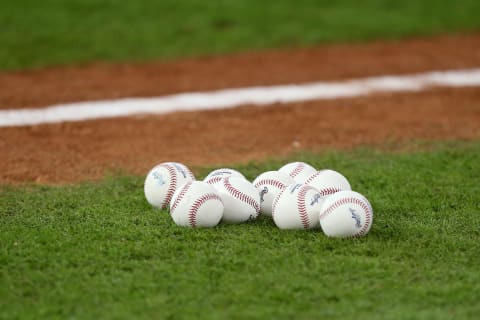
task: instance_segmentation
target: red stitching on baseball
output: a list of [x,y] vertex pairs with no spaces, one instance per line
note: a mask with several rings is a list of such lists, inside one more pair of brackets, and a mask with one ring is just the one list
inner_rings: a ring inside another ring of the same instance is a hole
[[276,209],[276,208],[278,204],[281,194],[283,194],[283,191],[284,193],[286,189],[284,189],[279,192],[279,193],[275,198],[272,204],[272,219],[275,213]]
[[226,177],[223,181],[223,184],[226,189],[231,195],[254,208],[255,212],[258,214],[260,210],[260,206],[259,205],[253,198],[237,189],[230,183],[230,177]]
[[320,176],[321,171],[317,171],[317,172],[310,176],[305,182],[305,184],[309,184],[312,181],[317,177],[318,177],[319,174]]
[[175,199],[171,209],[171,214],[175,210],[178,205],[183,198],[185,194],[188,190],[192,184],[194,182],[190,181],[189,180],[182,188],[182,189],[176,199]]
[[[336,187],[325,187],[327,188],[318,189],[318,190],[322,196],[330,195],[337,192],[342,191],[340,188]],[[305,182],[305,184],[309,185],[312,181],[325,171],[326,170],[321,170],[319,171],[318,171],[309,177]]]
[[170,182],[169,187],[167,191],[167,195],[165,201],[162,205],[163,209],[167,208],[169,203],[170,203],[172,197],[175,192],[177,184],[177,177],[175,168],[168,164],[163,164],[159,166],[166,168],[168,171],[170,175]]
[[321,189],[318,190],[322,196],[325,196],[333,194],[337,192],[342,191],[340,188],[334,187],[329,187]]
[[299,163],[295,168],[290,174],[291,177],[293,178],[299,174],[303,169],[306,166],[302,163]]
[[217,194],[211,193],[207,193],[202,196],[195,201],[189,211],[189,215],[188,218],[190,226],[194,228],[196,227],[197,214],[200,207],[205,203],[210,200],[217,200],[223,203],[221,199]]
[[222,180],[224,178],[221,176],[215,176],[211,178],[210,178],[204,182],[208,183],[206,184],[214,184]]
[[365,223],[361,230],[356,234],[355,233],[354,237],[358,237],[362,236],[366,234],[367,230],[371,225],[372,221],[372,209],[369,205],[365,204],[364,203],[365,207],[364,209],[367,208],[367,209],[365,212]]
[[277,180],[271,179],[263,179],[257,182],[256,182],[254,186],[257,188],[261,185],[268,185],[276,187],[280,189],[283,189],[287,187],[285,184]]
[[193,181],[197,180],[196,179],[195,176],[191,170],[189,170],[185,165],[184,167],[186,168],[184,169]]
[[310,225],[310,221],[306,208],[305,198],[306,194],[309,190],[316,190],[312,187],[304,185],[300,188],[299,193],[297,199],[297,206],[302,224],[303,224],[304,229],[308,229]]
[[352,236],[357,237],[364,235],[371,224],[372,218],[372,211],[370,206],[363,201],[359,199],[354,197],[348,198],[343,198],[336,201],[320,214],[320,220],[332,213],[336,209],[341,206],[345,204],[355,204],[360,206],[364,210],[365,214],[365,222],[361,230]]

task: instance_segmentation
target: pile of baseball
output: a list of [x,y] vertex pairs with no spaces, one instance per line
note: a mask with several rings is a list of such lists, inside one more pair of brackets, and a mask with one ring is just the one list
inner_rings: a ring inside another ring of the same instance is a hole
[[371,227],[373,219],[373,210],[368,200],[362,195],[353,191],[347,179],[337,171],[327,169],[318,171],[307,163],[295,162],[287,164],[276,171],[263,172],[251,183],[239,172],[233,169],[225,168],[215,170],[209,173],[203,181],[197,181],[191,170],[183,164],[174,162],[166,162],[155,166],[147,175],[144,186],[145,197],[152,206],[169,210],[173,220],[178,226],[195,227],[213,227],[221,222],[233,224],[246,222],[255,219],[261,214],[272,218],[276,226],[281,229],[311,229],[320,227],[328,237],[358,237],[366,235]]

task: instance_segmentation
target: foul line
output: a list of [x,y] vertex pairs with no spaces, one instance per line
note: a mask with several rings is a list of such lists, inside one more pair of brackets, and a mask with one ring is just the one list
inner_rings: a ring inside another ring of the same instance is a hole
[[417,91],[430,87],[453,87],[480,86],[480,69],[471,69],[467,70],[441,71],[395,76],[380,76],[333,82],[317,82],[313,83],[243,88],[201,92],[174,94],[161,97],[145,98],[131,98],[63,104],[55,105],[44,108],[0,110],[0,127],[32,125],[70,121],[78,121],[105,118],[110,118],[143,114],[162,114],[180,111],[194,111],[232,108],[242,105],[269,105],[277,103],[290,103],[313,100],[344,98],[362,96],[377,92],[394,92]]

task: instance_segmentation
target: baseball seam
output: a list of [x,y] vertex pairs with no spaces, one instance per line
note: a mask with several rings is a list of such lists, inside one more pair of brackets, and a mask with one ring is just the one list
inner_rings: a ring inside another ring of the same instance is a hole
[[321,171],[317,171],[317,172],[310,176],[305,182],[305,184],[309,184],[311,182],[317,177],[318,177],[319,174],[320,176]]
[[322,196],[325,196],[333,194],[337,192],[341,191],[341,189],[336,187],[329,187],[321,189],[318,190]]
[[343,198],[336,201],[320,214],[319,219],[321,220],[330,214],[336,209],[341,206],[347,204],[355,204],[360,206],[364,210],[365,214],[365,222],[361,230],[354,234],[352,237],[358,237],[364,235],[371,224],[372,218],[372,214],[370,206],[363,201],[357,198],[352,197],[348,198]]
[[372,220],[372,214],[370,206],[364,203],[365,207],[365,208],[363,206],[361,207],[365,209],[366,207],[365,216],[365,221],[364,225],[360,231],[356,234],[355,233],[354,237],[359,237],[365,235],[365,232],[366,234],[368,228],[371,226]]
[[260,206],[253,198],[237,189],[230,183],[230,181],[229,177],[228,177],[223,180],[223,184],[226,190],[234,197],[246,203],[252,207],[253,207],[256,213],[258,214],[260,210]]
[[273,218],[275,214],[276,208],[278,204],[280,197],[286,189],[284,189],[280,191],[278,195],[274,198],[274,200],[272,204],[272,218]]
[[299,163],[294,169],[294,170],[290,172],[290,176],[293,178],[295,177],[304,169],[305,165],[303,163]]
[[313,189],[312,187],[306,186],[302,186],[299,191],[299,193],[297,199],[297,206],[300,218],[301,221],[304,228],[305,229],[309,229],[310,225],[310,221],[306,208],[305,198],[308,191]]
[[162,203],[162,209],[163,209],[167,208],[169,203],[170,203],[172,197],[175,192],[177,184],[177,176],[175,168],[168,164],[163,164],[160,166],[166,168],[170,175],[170,183],[167,191],[167,195],[165,199],[164,203]]
[[196,177],[195,176],[191,170],[185,166],[184,167],[183,165],[184,169],[193,181],[196,181]]
[[262,179],[255,183],[254,186],[257,188],[263,185],[268,185],[276,187],[279,189],[283,189],[287,186],[283,183],[277,180],[273,179]]
[[197,214],[200,207],[205,203],[210,200],[217,200],[223,203],[221,199],[217,194],[212,193],[208,193],[203,195],[195,201],[189,210],[189,213],[188,218],[190,226],[194,228],[196,227],[197,219]]
[[219,176],[215,176],[210,178],[204,181],[207,183],[210,184],[214,184],[222,180],[225,177]]
[[170,211],[171,211],[172,214],[176,208],[192,184],[194,182],[190,181],[189,180],[182,188],[182,189],[176,199],[175,199]]

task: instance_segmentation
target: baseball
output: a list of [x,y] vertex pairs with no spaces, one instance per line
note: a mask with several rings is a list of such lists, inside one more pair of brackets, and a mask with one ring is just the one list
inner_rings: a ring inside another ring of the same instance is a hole
[[205,177],[203,181],[207,183],[215,186],[219,185],[222,179],[222,178],[230,176],[235,177],[239,177],[245,179],[246,179],[243,174],[236,170],[229,168],[222,168],[211,171],[206,177]]
[[174,222],[179,226],[194,227],[214,227],[219,223],[222,217],[224,209],[223,203],[220,197],[214,188],[206,183],[201,181],[189,181],[177,190],[172,197],[170,204],[170,214]]
[[315,187],[320,193],[322,197],[322,201],[327,197],[339,191],[346,190],[351,190],[351,187],[348,181],[343,175],[336,171],[328,169],[324,169],[326,170],[321,170],[311,175],[306,179],[305,184]]
[[177,188],[189,181],[193,181],[196,179],[190,169],[181,163],[171,162],[166,162],[158,165],[151,169],[147,175],[144,184],[144,193],[147,200],[152,206],[163,209],[167,208],[172,197]]
[[240,223],[257,218],[260,211],[260,196],[256,189],[250,182],[243,178],[231,176],[227,176],[222,179],[220,184],[217,185],[216,188],[223,202],[225,208],[222,220],[227,223]]
[[272,207],[272,214],[275,224],[281,229],[310,229],[318,227],[318,220],[320,207],[319,205],[320,193],[313,187],[302,184],[292,184],[280,192],[274,200]]
[[260,210],[263,215],[272,216],[272,204],[274,199],[280,192],[288,186],[295,183],[294,179],[287,174],[283,172],[277,171],[270,171],[260,174],[252,183],[257,190],[260,196],[260,202],[261,206]]
[[278,170],[278,171],[283,172],[291,176],[297,183],[301,183],[303,184],[308,177],[317,171],[315,168],[308,164],[303,162],[293,162],[285,165]]
[[326,198],[321,205],[319,217],[320,224],[323,231],[328,237],[358,237],[366,235],[370,230],[373,220],[373,210],[368,200],[362,194],[352,191],[340,191]]

